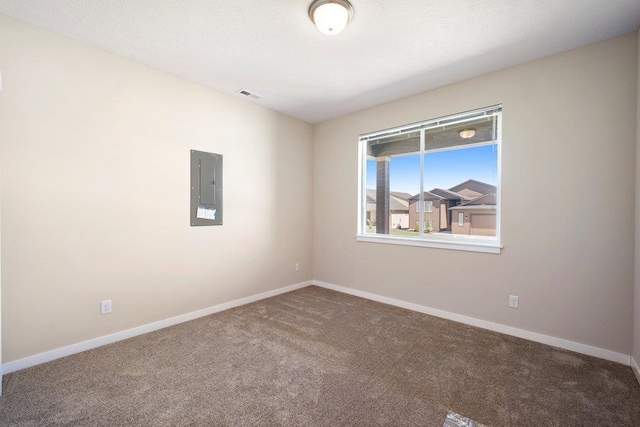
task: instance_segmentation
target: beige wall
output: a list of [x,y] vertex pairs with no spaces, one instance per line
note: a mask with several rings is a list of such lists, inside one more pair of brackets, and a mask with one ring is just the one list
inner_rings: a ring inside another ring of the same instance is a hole
[[[631,354],[634,238],[626,226],[634,222],[634,186],[636,94],[637,67],[637,34],[631,34],[408,98],[317,125],[314,129],[314,207],[331,206],[336,207],[314,222],[314,279],[557,337],[627,354]],[[502,230],[504,249],[500,255],[356,242],[357,188],[357,135],[499,103],[503,103]],[[539,199],[559,208],[551,224],[539,215]],[[426,258],[443,268],[433,270],[427,281],[421,269],[397,267],[418,265]],[[510,293],[521,297],[518,311],[507,307]],[[598,206],[616,206],[616,221],[610,222],[611,212]]]
[[[0,97],[0,149],[2,153],[2,315],[3,363],[70,344],[311,279],[312,212],[311,208],[312,126],[241,100],[27,25],[0,14],[0,64],[5,88]],[[189,224],[189,149],[217,152],[224,155],[224,226],[190,228]],[[113,299],[113,314],[99,315],[99,301]],[[301,262],[301,272],[295,273],[294,263]]]
[[[635,217],[635,273],[634,314],[633,345],[633,351],[632,356],[636,364],[640,364],[640,29],[637,34],[638,40],[638,79],[636,88],[637,104],[636,137],[636,158]],[[640,377],[637,378],[640,382]]]

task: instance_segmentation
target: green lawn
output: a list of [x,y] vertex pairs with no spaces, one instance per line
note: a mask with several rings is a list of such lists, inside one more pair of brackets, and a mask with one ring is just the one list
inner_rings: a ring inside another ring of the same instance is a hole
[[412,231],[399,229],[390,229],[390,235],[406,236],[411,237],[416,237],[420,234],[416,231]]
[[[398,230],[397,228],[393,228],[389,230],[389,235],[393,236],[414,237],[418,237],[419,233],[416,231],[402,230]],[[368,230],[365,232],[374,236],[376,235],[376,228],[372,228]]]

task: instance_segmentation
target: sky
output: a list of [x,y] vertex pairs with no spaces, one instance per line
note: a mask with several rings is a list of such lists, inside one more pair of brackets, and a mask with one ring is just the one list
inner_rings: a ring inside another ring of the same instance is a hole
[[[444,151],[425,154],[425,163],[424,190],[428,191],[434,188],[448,189],[469,179],[473,179],[493,185],[497,185],[497,154],[495,145],[486,145],[486,146]],[[416,155],[392,158],[390,165],[390,187],[391,191],[405,192],[414,195],[420,192],[420,155]],[[376,189],[376,161],[370,160],[367,164],[367,189]]]

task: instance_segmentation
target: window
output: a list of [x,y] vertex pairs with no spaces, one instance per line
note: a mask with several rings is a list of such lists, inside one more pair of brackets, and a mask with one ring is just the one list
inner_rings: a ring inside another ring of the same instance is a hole
[[361,173],[360,180],[360,207],[358,223],[358,240],[363,241],[436,247],[498,253],[500,249],[500,177],[501,123],[502,107],[498,105],[473,111],[362,135],[359,139]]
[[415,204],[416,210],[416,212],[421,212],[421,211],[429,213],[433,213],[433,202],[431,201],[425,201],[423,202],[418,202]]

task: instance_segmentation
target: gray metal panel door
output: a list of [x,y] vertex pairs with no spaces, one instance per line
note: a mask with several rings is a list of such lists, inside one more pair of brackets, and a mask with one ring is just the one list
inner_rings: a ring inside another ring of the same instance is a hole
[[212,159],[200,158],[199,161],[199,184],[200,188],[199,197],[199,205],[211,205],[215,204],[215,194],[216,186],[215,179],[215,163]]
[[223,178],[222,174],[223,156],[219,154],[191,150],[191,188],[190,221],[191,226],[199,226],[222,225],[223,221]]

